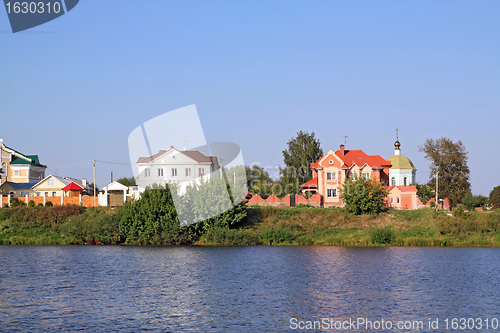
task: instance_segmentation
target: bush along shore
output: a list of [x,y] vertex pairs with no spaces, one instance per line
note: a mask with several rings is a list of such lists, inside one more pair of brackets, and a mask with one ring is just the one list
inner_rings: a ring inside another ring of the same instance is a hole
[[203,222],[185,227],[180,227],[169,192],[165,189],[148,190],[141,200],[129,203],[122,208],[113,209],[104,207],[94,208],[85,208],[77,206],[49,207],[16,207],[0,209],[0,244],[35,245],[100,244],[157,245],[189,244],[200,245],[314,245],[357,246],[477,246],[500,247],[500,210],[485,212],[465,212],[460,209],[454,209],[453,214],[426,209],[413,211],[391,211],[373,215],[355,215],[339,208],[320,208],[304,207],[284,208],[262,207],[250,208],[240,204],[225,213]]

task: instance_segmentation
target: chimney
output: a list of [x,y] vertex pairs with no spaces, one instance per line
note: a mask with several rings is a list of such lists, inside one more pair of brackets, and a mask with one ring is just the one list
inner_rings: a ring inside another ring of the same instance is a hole
[[343,157],[345,153],[344,147],[345,148],[344,144],[341,144],[340,147],[340,156]]

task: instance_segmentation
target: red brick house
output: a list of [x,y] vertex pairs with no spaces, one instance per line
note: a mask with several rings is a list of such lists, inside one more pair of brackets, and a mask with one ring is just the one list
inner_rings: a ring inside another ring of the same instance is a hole
[[313,194],[319,194],[323,201],[324,207],[333,206],[343,206],[340,196],[341,187],[345,180],[349,178],[363,177],[372,179],[385,185],[389,185],[389,170],[391,167],[391,163],[378,155],[368,155],[361,150],[346,150],[344,145],[340,145],[340,149],[335,152],[331,149],[321,158],[310,165],[313,175],[313,179],[299,186],[304,194],[310,192]]

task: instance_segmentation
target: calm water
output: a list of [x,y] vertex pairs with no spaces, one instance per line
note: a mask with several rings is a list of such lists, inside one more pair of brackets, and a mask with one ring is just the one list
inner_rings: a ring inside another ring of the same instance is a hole
[[[407,329],[414,332],[447,331],[444,319],[461,318],[500,319],[500,249],[383,248],[295,247],[203,247],[47,246],[0,246],[0,331],[136,331],[271,332],[290,331],[292,326],[323,319],[342,320],[365,318],[371,321],[411,322],[422,321],[425,328]],[[428,329],[428,319],[439,319],[439,329]],[[372,331],[361,325],[357,331]],[[395,327],[381,331],[401,331]]]

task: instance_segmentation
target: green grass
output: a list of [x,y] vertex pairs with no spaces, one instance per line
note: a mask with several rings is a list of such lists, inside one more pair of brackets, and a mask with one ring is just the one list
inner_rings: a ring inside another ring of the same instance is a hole
[[[493,212],[455,212],[455,216],[449,216],[444,212],[436,212],[430,209],[411,211],[392,211],[376,215],[368,215],[354,216],[338,208],[325,208],[304,207],[290,208],[259,207],[247,209],[248,217],[236,227],[231,229],[214,228],[204,231],[194,244],[201,245],[283,245],[368,246],[451,246],[474,247],[479,246],[500,247],[500,209]],[[21,207],[0,209],[0,244],[53,245],[96,243],[113,244],[124,242],[116,229],[121,211],[112,211],[105,209],[84,209],[77,207]]]
[[471,247],[476,246],[500,247],[500,215],[496,213],[474,213],[457,216],[449,216],[444,212],[436,212],[430,209],[411,211],[392,211],[375,216],[371,215],[359,216],[350,215],[341,209],[335,208],[326,209],[305,207],[289,208],[258,207],[248,209],[248,219],[237,228],[227,231],[222,238],[202,236],[197,244],[247,245],[251,244],[274,245],[324,245],[347,246],[463,246]]

